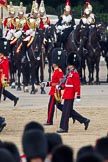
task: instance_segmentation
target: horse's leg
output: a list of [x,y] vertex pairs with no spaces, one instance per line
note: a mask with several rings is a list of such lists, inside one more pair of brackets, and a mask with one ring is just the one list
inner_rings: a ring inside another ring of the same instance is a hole
[[95,67],[94,62],[91,61],[91,81],[93,85],[94,77],[94,65]]
[[19,62],[17,67],[18,71],[18,83],[17,90],[20,91],[21,91],[21,85],[20,81],[21,75],[21,64]]
[[105,59],[107,70],[107,77],[106,81],[108,84],[108,56],[106,56]]
[[96,65],[96,84],[99,84],[99,61]]
[[29,93],[34,94],[38,91],[37,87],[35,87],[35,80],[36,76],[35,73],[37,69],[36,65],[34,64],[36,63],[32,63],[31,66],[31,86],[32,84],[31,92]]
[[40,66],[36,65],[35,70],[35,81],[36,85],[39,85],[39,67]]
[[28,61],[27,63],[24,64],[23,62],[22,67],[23,79],[24,89],[23,87],[24,91],[25,92],[29,92],[28,85],[30,79],[29,76],[29,67],[28,63],[29,65]]
[[92,71],[90,57],[87,61],[88,71],[89,75],[88,73],[88,80],[89,78],[88,83],[90,85],[92,81],[91,77],[92,79]]
[[44,72],[45,62],[44,53],[42,52],[41,60],[40,65],[40,81],[43,82],[44,80]]

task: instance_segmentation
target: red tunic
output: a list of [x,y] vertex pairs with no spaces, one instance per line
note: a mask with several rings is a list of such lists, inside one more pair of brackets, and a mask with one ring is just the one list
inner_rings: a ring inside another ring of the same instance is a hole
[[[55,69],[52,76],[52,81],[50,83],[51,88],[49,94],[50,95],[54,95],[54,94],[56,90],[56,84],[57,86],[59,84],[60,80],[63,76],[64,75],[61,69],[57,68],[59,69]],[[53,85],[54,83],[55,85]]]
[[4,56],[0,57],[0,87],[2,87],[1,78],[2,80],[2,75],[4,74],[8,82],[9,80],[9,65],[8,58]]
[[77,93],[77,96],[80,96],[80,78],[78,72],[76,70],[72,70],[69,74],[66,81],[64,86],[64,90],[63,97],[61,98],[66,99],[74,99],[75,97],[75,93]]
[[13,18],[7,17],[6,19],[5,17],[4,23],[4,27],[6,27],[11,30],[12,29],[16,28],[15,27],[15,23],[14,25],[15,21],[15,18]]
[[46,27],[43,25],[50,25],[50,19],[48,17],[44,18],[45,17],[41,18],[40,19],[39,29],[43,29],[42,30]]

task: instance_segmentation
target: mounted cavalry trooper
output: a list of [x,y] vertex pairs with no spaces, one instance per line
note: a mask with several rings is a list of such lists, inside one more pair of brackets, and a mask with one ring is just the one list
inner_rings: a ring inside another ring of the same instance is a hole
[[31,15],[26,18],[26,23],[25,23],[23,32],[24,36],[23,40],[20,44],[16,51],[18,53],[23,45],[25,46],[25,49],[30,46],[33,41],[37,27],[38,27],[37,19],[38,17],[38,3],[35,1],[33,1],[31,12]]
[[92,27],[96,26],[95,25],[95,16],[92,11],[93,11],[93,9],[91,5],[88,0],[86,2],[86,3],[83,16],[82,15],[81,21],[82,25]]
[[12,40],[13,34],[15,31],[15,10],[11,1],[10,3],[8,11],[9,9],[9,17],[5,18],[3,23],[5,31],[3,35],[3,37],[7,39],[8,40]]
[[20,5],[18,9],[18,16],[15,17],[15,26],[16,30],[13,34],[14,38],[10,43],[10,44],[14,44],[18,38],[20,38],[21,35],[25,32],[26,32],[26,31],[28,28],[27,23],[27,19],[24,15],[24,11],[23,4],[24,3],[20,2]]
[[66,5],[65,6],[63,15],[61,16],[56,24],[56,27],[58,35],[59,35],[58,39],[60,39],[60,42],[65,43],[66,40],[71,31],[73,30],[75,25],[75,21],[71,13],[72,13],[71,9],[70,2],[69,0],[66,0]]
[[35,35],[36,30],[38,27],[38,21],[37,23],[38,15],[38,3],[35,1],[33,1],[31,12],[31,14],[28,18],[27,20],[28,30],[26,30],[25,34],[26,36],[24,40],[25,41],[31,41],[29,42],[28,42],[27,46],[28,48],[31,44]]
[[39,25],[39,29],[43,29],[42,30],[46,28],[50,25],[50,20],[48,16],[46,14],[44,2],[45,1],[41,0],[41,2],[39,8],[39,20],[38,18]]

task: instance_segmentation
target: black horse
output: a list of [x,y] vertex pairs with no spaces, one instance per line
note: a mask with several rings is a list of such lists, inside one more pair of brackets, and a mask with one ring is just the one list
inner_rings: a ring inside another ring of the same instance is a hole
[[[36,93],[35,86],[35,82],[38,86],[39,83],[44,81],[44,75],[45,59],[45,49],[43,44],[44,36],[45,35],[43,30],[38,30],[35,34],[35,35],[34,39],[32,43],[28,49],[28,54],[30,62],[30,66],[31,80],[32,87],[31,94],[35,94]],[[40,68],[40,72],[39,74],[39,70]],[[40,78],[39,76],[40,73]]]
[[87,56],[87,63],[89,74],[89,79],[88,83],[91,84],[95,83],[94,82],[94,69],[96,69],[96,84],[99,84],[99,65],[101,53],[101,50],[99,42],[99,38],[96,26],[92,28],[90,28],[88,40],[85,47],[86,47],[87,51],[88,51]]
[[46,41],[44,47],[45,45],[45,52],[48,62],[48,73],[49,75],[48,80],[50,81],[51,80],[51,76],[52,68],[51,69],[52,65],[51,56],[52,51],[55,47],[56,37],[56,30],[55,25],[51,24],[48,28],[45,29],[45,39]]
[[[29,74],[29,68],[30,70],[29,65],[28,59],[26,53],[26,43],[23,42],[23,38],[21,35],[17,40],[14,46],[14,50],[13,48],[15,55],[14,53],[14,58],[17,71],[17,75],[18,81],[17,86],[17,90],[21,90],[21,73],[22,75],[22,82],[24,86],[24,92],[28,92],[28,86],[30,78],[28,77],[30,77]],[[20,48],[20,50],[17,49]]]
[[79,43],[78,52],[81,60],[80,73],[79,71],[80,75],[81,81],[82,84],[86,84],[86,59],[88,51],[87,52],[86,45],[87,41],[88,43],[89,31],[89,26],[85,26],[80,24],[81,26],[79,33],[79,37],[80,39]]
[[102,23],[98,25],[98,30],[100,39],[99,44],[100,42],[102,56],[104,57],[106,63],[107,69],[107,77],[106,82],[108,82],[108,32],[107,28],[108,24],[106,23]]

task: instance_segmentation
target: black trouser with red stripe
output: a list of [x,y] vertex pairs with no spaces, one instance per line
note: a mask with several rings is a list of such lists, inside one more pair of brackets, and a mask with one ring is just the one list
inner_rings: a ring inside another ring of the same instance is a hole
[[62,107],[61,103],[57,103],[55,99],[54,95],[51,95],[49,100],[48,109],[48,114],[47,123],[53,123],[54,112],[55,110],[55,104],[57,108],[61,111],[62,111]]
[[62,110],[62,114],[60,124],[60,128],[61,128],[66,131],[68,131],[69,119],[70,116],[75,119],[79,121],[81,123],[83,123],[88,119],[84,117],[74,110],[73,111],[73,106],[74,100],[72,99],[73,100],[67,99],[69,100],[64,100],[64,104]]
[[6,88],[0,88],[0,93],[2,93],[5,97],[9,98],[9,99],[14,101],[16,98],[17,97],[8,91],[4,89]]

